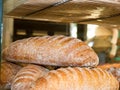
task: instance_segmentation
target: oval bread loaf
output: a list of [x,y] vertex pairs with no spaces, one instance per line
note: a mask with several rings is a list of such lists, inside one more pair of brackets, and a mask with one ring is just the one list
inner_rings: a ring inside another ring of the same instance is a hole
[[[108,72],[98,68],[88,69],[90,68],[83,68],[75,67],[73,68],[70,67],[66,68],[62,68],[55,70],[50,71],[46,74],[43,76],[38,78],[32,83],[30,88],[28,88],[26,87],[25,89],[21,88],[23,87],[19,88],[20,86],[24,86],[25,85],[21,85],[26,83],[26,79],[30,80],[37,77],[34,76],[34,74],[31,78],[31,75],[27,74],[28,75],[20,74],[19,72],[19,77],[17,76],[14,81],[14,84],[12,84],[13,86],[12,85],[12,90],[114,90],[118,90],[119,86],[118,82],[112,74],[108,73]],[[20,78],[23,77],[24,77],[25,75],[25,78]],[[20,82],[23,84],[19,84]],[[15,84],[16,88],[14,86]],[[26,84],[27,85],[30,83]]]
[[2,62],[1,64],[0,77],[0,85],[2,89],[10,89],[11,88],[11,84],[13,79],[17,73],[22,67],[18,66],[18,65],[8,62]]
[[32,84],[33,83],[39,78],[47,73],[48,73],[49,70],[43,67],[35,65],[29,65],[25,67],[20,70],[14,78],[13,82],[12,83],[11,90],[30,90],[30,88]]
[[119,86],[118,81],[112,76],[114,75],[107,73],[109,72],[104,71],[101,69],[93,68],[95,69],[83,68],[76,67],[74,68],[69,68],[71,67],[67,68],[61,69],[51,71],[45,76],[38,79],[34,84],[33,86],[32,84],[32,89],[30,90],[118,90]]
[[70,37],[59,35],[61,36],[51,36],[37,37],[33,37],[21,40],[16,41],[14,42],[8,47],[3,51],[3,58],[9,61],[19,62],[30,63],[34,63],[43,65],[47,65],[64,66],[94,66],[98,65],[99,61],[98,57],[94,51],[92,51],[94,50],[85,44],[85,43],[78,39]]

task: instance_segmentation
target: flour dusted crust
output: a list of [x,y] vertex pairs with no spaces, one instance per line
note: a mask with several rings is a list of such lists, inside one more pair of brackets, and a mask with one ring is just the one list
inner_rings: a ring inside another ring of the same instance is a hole
[[99,62],[98,57],[94,51],[88,46],[85,43],[78,39],[70,37],[59,35],[61,36],[51,36],[37,37],[33,37],[21,40],[16,41],[14,42],[8,47],[3,51],[3,58],[9,61],[20,62],[29,63],[33,63],[45,65],[65,66],[94,66],[98,65]]
[[118,82],[113,76],[113,75],[101,69],[95,68],[94,69],[84,68],[74,67],[76,68],[67,67],[69,68],[61,68],[57,70],[53,70],[49,72],[49,73],[42,77],[38,79],[33,84],[31,88],[31,90],[118,90],[119,86]]
[[11,88],[11,84],[14,77],[17,73],[22,67],[19,66],[15,64],[8,62],[3,62],[1,63],[0,72],[0,84],[1,88],[6,89],[10,89]]
[[49,70],[41,66],[33,65],[30,65],[26,66],[19,71],[15,77],[12,83],[11,90],[30,90],[30,88],[35,81],[39,78],[46,74],[46,72],[47,74]]

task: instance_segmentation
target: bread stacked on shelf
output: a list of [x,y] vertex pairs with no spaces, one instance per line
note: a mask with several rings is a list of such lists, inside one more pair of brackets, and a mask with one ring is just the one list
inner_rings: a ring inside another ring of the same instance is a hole
[[[118,90],[118,84],[117,80],[113,77],[113,75],[108,73],[108,72],[101,70],[103,69],[93,68],[94,69],[87,68],[73,67],[61,68],[56,70],[52,70],[45,74],[46,75],[41,74],[45,72],[43,69],[42,73],[40,70],[35,69],[34,70],[35,66],[28,66],[29,67],[22,68],[19,73],[18,72],[12,85],[12,90]],[[35,73],[32,72],[34,71]]]
[[[51,36],[37,37],[33,37],[13,42],[10,46],[3,50],[3,51],[2,55],[5,60],[16,63],[20,62],[21,63],[27,63],[31,65],[25,65],[15,76],[12,82],[11,90],[118,90],[119,86],[119,84],[115,77],[110,73],[106,71],[99,68],[94,68],[99,64],[99,60],[97,55],[92,48],[91,48],[86,44],[82,41],[78,39],[70,37],[59,35],[61,36]],[[59,67],[59,69],[49,70],[45,68],[46,66],[53,67]]]
[[98,65],[99,62],[98,57],[94,51],[88,46],[85,43],[78,39],[70,37],[60,36],[45,36],[43,37],[32,37],[27,39],[19,40],[14,42],[7,48],[3,51],[3,58],[9,61],[19,62],[30,63],[38,64],[42,65],[46,65],[63,66],[94,66]]

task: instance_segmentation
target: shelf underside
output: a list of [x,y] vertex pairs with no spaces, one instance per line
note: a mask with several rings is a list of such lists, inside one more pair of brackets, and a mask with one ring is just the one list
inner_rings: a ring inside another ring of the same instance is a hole
[[106,24],[119,25],[120,23],[120,0],[23,0],[20,2],[17,0],[16,0],[15,5],[12,10],[8,13],[7,12],[6,16],[23,19],[30,19],[34,20],[49,21],[60,22],[71,23],[75,23],[92,24]]

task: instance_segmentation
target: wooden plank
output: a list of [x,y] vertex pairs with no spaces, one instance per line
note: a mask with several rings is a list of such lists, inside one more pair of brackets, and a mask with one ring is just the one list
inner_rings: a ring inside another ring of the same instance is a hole
[[15,2],[15,6],[13,10],[10,10],[12,11],[7,14],[8,15],[15,16],[19,16],[23,17],[26,16],[26,15],[36,11],[39,10],[43,9],[47,7],[56,3],[60,2],[62,0],[21,0],[23,1],[18,0]]
[[105,3],[104,4],[103,0],[98,1],[92,0],[88,1],[90,0],[82,0],[84,1],[78,0],[73,0],[75,1],[71,1],[55,7],[50,8],[45,10],[32,15],[27,17],[28,18],[37,18],[39,20],[57,21],[60,22],[71,22],[80,23],[78,22],[94,19],[92,20],[99,18],[107,17],[120,13],[120,2],[118,3],[113,2],[115,3],[112,2],[112,1],[108,3],[109,2]]
[[14,22],[13,18],[4,18],[3,21],[3,26],[4,24],[3,29],[3,38],[2,36],[3,40],[2,39],[3,43],[2,41],[2,47],[3,49],[9,46],[12,41],[12,38],[11,38],[13,35],[13,23],[14,25],[13,21]]
[[[120,0],[68,0],[70,1],[62,4],[55,5],[55,7],[53,4],[60,2],[63,2],[60,0],[37,0],[37,3],[35,3],[35,0],[28,0],[28,2],[21,5],[12,11],[9,15],[18,17],[19,18],[30,19],[46,21],[63,22],[71,23],[69,22],[80,23],[86,21],[88,22],[92,20],[96,21],[95,20],[97,19],[102,18],[106,19],[104,18],[110,19],[107,17],[116,16],[120,14]],[[108,23],[113,24],[120,23],[120,21],[115,19],[114,17],[114,22],[107,20],[111,22]],[[35,12],[37,10],[42,10],[40,11],[35,13],[35,14],[31,12]],[[49,6],[49,5],[53,5],[52,7],[47,8],[45,8]],[[119,17],[116,19],[120,19]],[[105,23],[107,23],[106,20]],[[63,0],[65,1],[67,0]]]
[[4,14],[6,14],[13,10],[13,9],[17,7],[25,2],[25,0],[5,0],[3,1],[4,9]]

